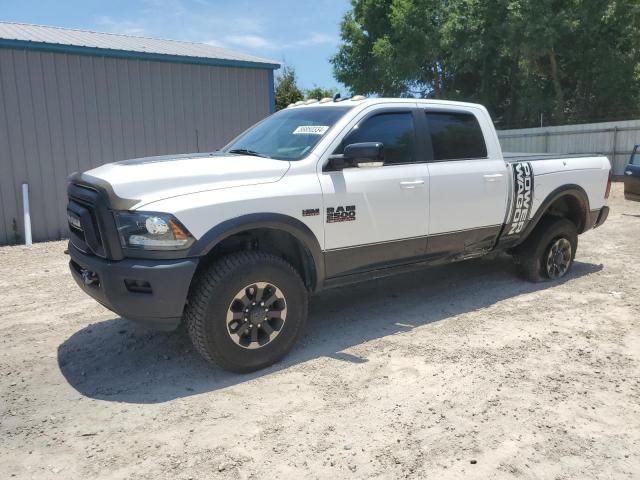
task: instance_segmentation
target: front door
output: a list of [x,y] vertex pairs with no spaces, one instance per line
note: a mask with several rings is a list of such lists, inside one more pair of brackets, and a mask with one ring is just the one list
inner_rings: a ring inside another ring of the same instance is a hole
[[627,200],[640,201],[640,145],[636,145],[631,156],[630,163],[626,166],[624,174],[624,193]]
[[351,167],[333,171],[325,166],[320,174],[324,203],[325,239],[325,267],[328,278],[410,262],[425,255],[428,221],[428,172],[423,150],[416,139],[415,110],[404,105],[396,107],[387,106],[368,109],[356,121],[333,154],[340,154],[346,145],[363,142],[379,142],[383,144],[385,161],[384,166],[364,168]]

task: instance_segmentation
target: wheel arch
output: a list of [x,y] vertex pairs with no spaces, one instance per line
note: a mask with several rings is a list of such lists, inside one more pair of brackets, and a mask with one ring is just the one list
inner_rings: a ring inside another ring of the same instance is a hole
[[591,215],[588,196],[586,192],[581,186],[574,184],[568,184],[558,187],[547,195],[526,225],[522,232],[514,238],[510,238],[506,233],[508,229],[506,225],[495,248],[502,249],[512,249],[523,243],[532,233],[544,218],[552,216],[566,217],[575,224],[579,235],[591,227]]
[[580,186],[576,184],[568,184],[559,187],[549,193],[543,202],[542,202],[527,226],[521,238],[523,240],[527,238],[539,224],[542,219],[550,215],[566,217],[575,224],[579,234],[589,229],[590,211],[589,200],[586,191]]
[[[240,238],[255,239],[259,237],[263,239],[269,238],[269,252],[280,254],[297,268],[308,289],[313,292],[321,288],[324,281],[324,262],[321,248],[317,238],[308,226],[296,218],[287,215],[274,213],[253,213],[227,220],[215,226],[204,234],[193,246],[190,252],[190,256],[195,256],[209,258],[216,253],[216,249]],[[297,252],[292,250],[288,240],[300,250]]]

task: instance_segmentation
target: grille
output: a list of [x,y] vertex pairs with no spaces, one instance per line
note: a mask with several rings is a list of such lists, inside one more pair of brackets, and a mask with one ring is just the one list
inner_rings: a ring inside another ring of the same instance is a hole
[[106,258],[106,254],[99,216],[99,204],[100,199],[97,192],[88,188],[76,185],[70,185],[69,190],[69,202],[67,208],[67,212],[71,243],[84,253]]

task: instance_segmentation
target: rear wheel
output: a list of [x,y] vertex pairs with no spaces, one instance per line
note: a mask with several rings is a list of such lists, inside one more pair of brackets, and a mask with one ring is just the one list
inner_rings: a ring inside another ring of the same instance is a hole
[[250,372],[271,365],[286,355],[302,332],[307,319],[307,291],[298,273],[290,264],[276,256],[260,252],[240,252],[223,258],[215,263],[197,279],[185,311],[185,318],[190,337],[197,351],[206,359],[228,370],[236,372]]
[[526,241],[514,250],[514,256],[523,276],[529,280],[535,282],[557,280],[564,277],[570,270],[573,264],[577,248],[578,240],[577,230],[575,224],[566,218],[549,217],[541,222]]

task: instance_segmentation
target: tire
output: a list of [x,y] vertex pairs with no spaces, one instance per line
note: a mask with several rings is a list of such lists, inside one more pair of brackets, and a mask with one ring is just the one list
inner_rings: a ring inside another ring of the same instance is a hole
[[[289,263],[274,255],[254,251],[237,253],[221,258],[200,275],[192,289],[185,312],[185,320],[190,338],[195,348],[206,360],[232,372],[247,373],[264,368],[282,359],[290,350],[301,334],[306,323],[308,307],[308,294],[299,274]],[[266,300],[264,306],[260,306],[261,300]]]
[[531,234],[513,253],[521,275],[530,281],[535,282],[558,280],[567,275],[573,264],[578,244],[578,237],[576,225],[566,218],[550,217],[541,221]]

